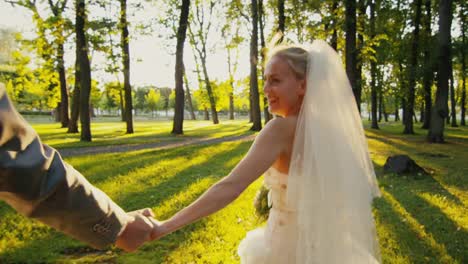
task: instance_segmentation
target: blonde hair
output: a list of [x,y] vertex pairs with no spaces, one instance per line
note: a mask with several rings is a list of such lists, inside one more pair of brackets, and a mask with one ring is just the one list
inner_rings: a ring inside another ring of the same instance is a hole
[[269,52],[268,61],[275,57],[279,57],[285,60],[288,64],[298,79],[305,79],[306,74],[307,70],[308,52],[303,48],[298,46],[288,45],[281,45],[283,46],[278,46],[274,48]]

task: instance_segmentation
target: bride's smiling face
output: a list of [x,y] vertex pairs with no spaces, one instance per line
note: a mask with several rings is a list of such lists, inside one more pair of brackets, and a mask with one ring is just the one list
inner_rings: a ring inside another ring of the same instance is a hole
[[264,78],[264,92],[267,99],[268,99],[269,111],[274,114],[284,117],[298,114],[301,106],[303,97],[305,93],[305,80],[298,77],[285,59],[280,56],[275,56],[270,59],[265,69]]

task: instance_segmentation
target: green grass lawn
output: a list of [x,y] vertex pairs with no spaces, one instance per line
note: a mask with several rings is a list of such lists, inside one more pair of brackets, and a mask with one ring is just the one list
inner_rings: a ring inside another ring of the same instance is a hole
[[[393,123],[381,124],[382,131],[366,131],[371,153],[378,176],[382,197],[375,200],[374,210],[383,263],[468,263],[468,128],[448,128],[446,134],[449,143],[441,145],[429,144],[424,141],[425,131],[416,129],[417,135],[407,136],[401,135],[402,125]],[[253,199],[263,179],[259,179],[243,193],[241,197],[225,209],[201,221],[176,232],[158,241],[145,245],[136,253],[126,254],[114,248],[103,251],[96,251],[41,224],[18,215],[5,204],[0,203],[0,263],[239,263],[236,253],[237,246],[247,231],[263,224],[254,216]],[[65,159],[86,176],[94,184],[106,192],[127,211],[151,206],[159,219],[166,219],[195,199],[214,182],[226,175],[248,150],[251,142],[227,142],[208,145],[179,147],[165,150],[141,150],[132,152],[73,157]],[[430,172],[430,176],[419,179],[384,174],[382,168],[387,156],[396,154],[408,154]],[[200,121],[187,124],[193,128],[187,135],[210,137],[218,137],[227,134],[237,135],[246,131],[249,125],[239,121],[216,126]],[[171,124],[167,122],[154,122],[147,124],[137,122],[136,127],[144,131],[125,140],[137,143],[143,138],[152,136],[151,130],[162,138],[168,138]],[[46,142],[56,146],[73,145],[77,142],[67,143],[67,139],[59,133],[56,124],[34,124]],[[102,126],[101,142],[97,139],[92,144],[115,144],[118,140],[112,137],[111,121]],[[124,127],[122,123],[120,137],[124,137]]]
[[126,134],[126,124],[113,118],[99,118],[91,122],[92,142],[80,142],[80,133],[70,134],[66,134],[67,128],[61,128],[59,123],[56,123],[35,117],[27,119],[40,135],[43,141],[52,146],[59,149],[69,148],[112,145],[135,144],[141,144],[178,141],[190,138],[218,138],[222,137],[243,135],[252,132],[248,131],[251,126],[246,120],[221,120],[219,125],[212,125],[212,121],[196,121],[188,120],[184,121],[184,135],[180,136],[175,136],[170,134],[172,127],[172,122],[160,120],[138,120],[134,122],[134,134]]

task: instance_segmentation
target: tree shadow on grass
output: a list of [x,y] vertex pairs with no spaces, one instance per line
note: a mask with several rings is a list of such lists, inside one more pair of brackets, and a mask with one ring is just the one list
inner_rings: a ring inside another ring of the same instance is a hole
[[[245,153],[252,142],[243,142],[228,151],[224,151],[212,157],[204,162],[188,167],[167,178],[156,185],[147,187],[146,189],[135,192],[128,192],[121,195],[115,200],[118,202],[124,202],[132,207],[131,210],[152,205],[157,205],[164,201],[167,197],[171,197],[188,186],[206,177],[213,177],[217,179],[227,176],[231,169],[222,165],[234,155],[239,155],[239,153]],[[191,151],[187,152],[183,151],[185,155],[192,155]]]
[[[222,165],[231,158],[246,152],[252,142],[242,142],[230,149],[210,158],[204,162],[182,170],[156,185],[148,187],[137,192],[125,193],[115,199],[117,203],[129,210],[158,205],[176,194],[188,186],[206,177],[220,178],[228,174],[230,169]],[[47,234],[33,241],[29,241],[22,246],[0,253],[0,263],[55,263],[68,257],[73,258],[78,254],[89,255],[97,255],[96,263],[112,263],[114,259],[106,255],[101,251],[94,250],[83,244],[74,241],[52,230]],[[184,241],[190,237],[192,232],[205,227],[206,222],[202,220],[176,232],[172,235],[157,242],[155,251],[155,245],[142,246],[141,252],[150,251],[153,263],[162,263],[169,253],[180,246],[180,241]],[[186,147],[182,149],[166,150],[159,150],[146,153],[147,156],[143,158],[139,155],[134,155],[126,166],[129,166],[127,172],[153,162],[158,159],[171,159],[180,155],[195,155],[202,149],[214,146],[207,145],[202,147]],[[99,177],[96,182],[113,179],[108,177]],[[205,190],[199,190],[195,195],[199,195]],[[156,199],[151,198],[153,194],[157,194]],[[110,162],[109,158],[104,162]],[[176,213],[172,211],[167,214]],[[95,180],[90,181],[95,184]]]
[[442,186],[436,181],[431,178],[425,178],[426,184],[420,184],[416,182],[419,180],[408,180],[408,189],[398,188],[388,188],[387,190],[413,218],[417,220],[428,234],[431,234],[435,241],[446,249],[448,255],[462,263],[468,263],[468,232],[461,226],[448,217],[441,209],[427,201],[417,194],[423,192],[444,196],[462,208],[465,208],[458,198],[452,195]]
[[[459,141],[454,141],[447,144],[433,144],[426,142],[423,138],[417,139],[417,142],[411,142],[407,140],[401,135],[385,136],[374,132],[367,136],[367,138],[375,140],[384,143],[393,147],[394,149],[389,150],[388,156],[404,154],[409,156],[430,173],[435,173],[435,177],[431,176],[430,178],[440,186],[442,184],[447,187],[464,188],[468,182],[465,180],[461,180],[464,172],[459,170],[464,166],[462,157],[468,153],[464,147],[460,146]],[[460,204],[460,199],[452,194],[450,194],[451,197],[458,200]],[[381,167],[380,171],[383,175],[383,170]]]
[[70,159],[71,164],[77,163],[78,165],[74,167],[95,184],[99,184],[105,181],[110,181],[119,176],[120,175],[125,175],[132,171],[152,165],[166,159],[185,155],[194,151],[195,150],[189,148],[184,149],[178,148],[162,150],[154,150],[134,151],[126,153],[100,154],[84,158]]
[[[464,228],[453,221],[439,208],[422,198],[419,194],[423,193],[443,197],[450,203],[454,204],[456,208],[466,208],[459,198],[450,192],[429,174],[421,179],[415,179],[410,176],[400,176],[393,174],[384,174],[382,167],[374,163],[378,178],[380,188],[389,194],[418,224],[423,226],[423,231],[433,238],[436,244],[440,245],[439,248],[443,248],[442,253],[440,249],[436,250],[427,237],[423,237],[410,226],[404,216],[396,212],[389,200],[385,197],[375,199],[374,207],[377,211],[376,216],[380,223],[379,228],[388,227],[389,232],[396,236],[397,248],[386,240],[381,241],[382,252],[387,252],[384,256],[384,262],[393,263],[392,256],[388,256],[392,251],[398,256],[403,256],[410,260],[410,263],[447,263],[455,261],[459,263],[468,263],[468,234]],[[387,239],[388,235],[383,234],[383,239]]]
[[146,150],[132,151],[125,153],[101,154],[85,157],[72,158],[68,159],[70,163],[91,181],[95,184],[100,184],[105,181],[109,181],[115,178],[129,173],[136,170],[141,170],[149,166],[157,165],[162,161],[178,158],[185,158],[189,159],[197,156],[199,152],[211,147],[217,144],[203,144],[177,147],[169,149]]
[[[385,228],[385,231],[378,232],[385,232],[379,236],[379,240],[382,256],[382,263],[394,263],[396,257],[409,260],[409,263],[427,263],[427,259],[424,258],[425,254],[421,253],[420,251],[428,252],[430,254],[425,256],[434,259],[436,256],[432,254],[432,249],[428,244],[421,240],[417,239],[418,235],[411,227],[408,223],[404,222],[401,216],[393,208],[389,201],[384,198],[378,198],[374,200],[374,207],[376,211],[374,214],[377,223],[379,223],[378,229]],[[388,239],[389,234],[385,233],[386,232],[390,232],[396,243]]]

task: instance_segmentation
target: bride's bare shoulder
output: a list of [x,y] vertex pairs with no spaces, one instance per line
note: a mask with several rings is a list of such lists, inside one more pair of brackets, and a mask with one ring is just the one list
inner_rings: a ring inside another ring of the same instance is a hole
[[284,117],[286,118],[278,117],[273,119],[269,121],[265,127],[265,132],[274,134],[278,136],[291,137],[289,136],[294,135],[296,125],[297,121],[297,117],[293,116],[294,117]]

